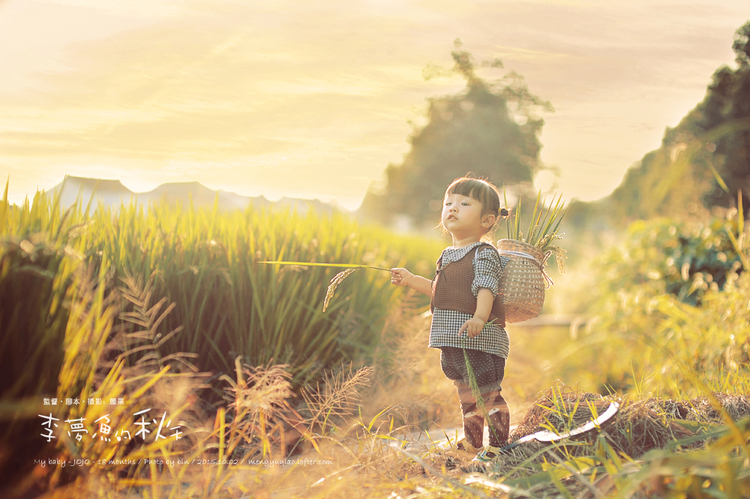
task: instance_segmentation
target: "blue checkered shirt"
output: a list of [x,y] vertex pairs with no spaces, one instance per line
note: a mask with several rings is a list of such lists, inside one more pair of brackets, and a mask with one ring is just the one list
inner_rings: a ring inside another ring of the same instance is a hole
[[[429,340],[429,347],[435,348],[446,347],[464,348],[482,351],[505,358],[509,356],[509,337],[502,325],[491,323],[486,324],[480,334],[470,339],[464,331],[460,337],[457,333],[464,322],[472,318],[474,314],[468,314],[451,310],[445,310],[434,308]],[[473,263],[474,273],[474,278],[472,286],[472,293],[477,296],[480,288],[487,288],[492,291],[493,297],[497,297],[499,279],[509,259],[505,257],[501,257],[495,249],[487,247],[476,252]],[[441,255],[443,267],[450,262],[457,261],[467,255],[473,248],[482,243],[477,243],[460,248],[447,247]]]

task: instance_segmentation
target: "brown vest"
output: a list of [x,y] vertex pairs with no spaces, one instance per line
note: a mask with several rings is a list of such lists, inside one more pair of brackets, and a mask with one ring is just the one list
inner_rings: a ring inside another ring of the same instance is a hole
[[[442,265],[442,256],[437,263],[437,271],[432,283],[431,309],[452,310],[472,315],[476,312],[477,300],[471,290],[474,278],[473,259],[478,250],[491,245],[487,244],[481,244],[469,251],[464,257],[459,260]],[[504,328],[505,324],[504,313],[501,302],[501,294],[495,297],[488,321],[492,321]]]

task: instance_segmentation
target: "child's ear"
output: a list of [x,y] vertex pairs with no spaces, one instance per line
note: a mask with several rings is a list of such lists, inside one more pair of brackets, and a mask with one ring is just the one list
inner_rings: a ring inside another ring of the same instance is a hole
[[482,226],[489,229],[489,228],[493,226],[495,221],[495,216],[491,214],[488,214],[483,217],[482,224]]

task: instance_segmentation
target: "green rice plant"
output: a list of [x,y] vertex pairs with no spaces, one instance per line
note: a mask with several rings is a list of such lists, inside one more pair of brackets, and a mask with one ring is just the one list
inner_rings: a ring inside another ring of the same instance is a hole
[[[376,227],[362,227],[345,217],[321,217],[290,212],[254,211],[223,213],[208,210],[184,212],[163,205],[146,210],[130,205],[117,210],[101,209],[89,215],[80,203],[63,213],[54,200],[40,194],[20,207],[4,202],[0,215],[3,244],[17,245],[16,255],[49,255],[59,266],[42,280],[51,281],[59,295],[49,308],[65,315],[58,375],[51,375],[50,397],[86,401],[71,407],[57,407],[53,416],[94,421],[107,415],[113,432],[127,429],[134,413],[155,402],[155,393],[182,380],[180,368],[188,369],[186,358],[218,373],[227,372],[226,363],[239,357],[243,363],[256,366],[274,359],[291,359],[297,385],[320,376],[324,369],[342,360],[361,360],[375,350],[386,312],[400,301],[401,291],[382,278],[364,273],[341,285],[339,297],[323,314],[319,305],[325,297],[329,268],[315,266],[270,266],[257,263],[265,259],[288,259],[317,263],[356,260],[373,267],[384,262],[415,267],[426,274],[432,266],[428,255],[437,253],[439,242],[396,236]],[[64,458],[112,461],[125,457],[231,454],[239,448],[241,431],[231,429],[235,421],[219,410],[214,431],[209,435],[191,432],[185,443],[193,446],[173,448],[163,442],[133,447],[98,440],[86,445],[62,436],[50,451]],[[169,481],[150,465],[134,467],[106,465],[93,474],[56,470],[44,480],[55,487],[95,480],[115,480],[118,491],[148,490],[156,496],[166,490],[161,486],[191,475],[186,469],[170,470]],[[340,409],[336,406],[318,414],[319,428],[327,432]],[[277,422],[265,428],[256,425],[257,434],[278,436],[283,429]],[[113,399],[126,401],[113,409],[86,402],[90,399]],[[186,419],[192,408],[180,403],[170,409],[171,416]],[[1,413],[17,418],[20,401],[11,412],[4,396]],[[22,409],[37,427],[38,398],[33,408]],[[14,297],[3,305],[26,305]],[[30,369],[26,374],[30,380],[41,382]],[[49,355],[52,349],[39,347],[40,355]],[[215,484],[227,478],[223,473],[214,477]],[[43,290],[36,282],[33,291]],[[222,392],[217,383],[212,390]]]
[[[184,427],[189,404],[185,400],[172,404],[178,397],[171,393],[168,397],[154,395],[160,385],[183,376],[176,372],[174,358],[158,358],[158,341],[154,341],[154,326],[147,311],[139,316],[130,313],[126,318],[150,328],[149,352],[141,357],[141,361],[131,365],[126,362],[132,351],[143,348],[114,330],[115,319],[121,309],[117,293],[110,293],[102,278],[95,279],[89,273],[77,280],[70,304],[70,317],[67,325],[65,349],[65,361],[58,380],[57,394],[58,400],[76,400],[73,404],[66,402],[64,407],[56,407],[55,414],[60,420],[86,422],[86,436],[80,440],[65,432],[60,433],[55,458],[69,462],[80,461],[90,464],[82,467],[55,467],[49,478],[50,488],[72,483],[81,484],[87,482],[91,473],[105,478],[115,491],[130,486],[127,477],[142,481],[143,474],[153,477],[152,465],[125,463],[158,458],[167,458],[192,440],[189,428],[183,428],[186,437],[181,443],[171,439],[146,441],[145,436],[140,440],[133,426],[136,412],[147,409],[169,410],[169,420],[181,420]],[[200,378],[200,374],[189,372],[190,378]],[[153,312],[159,309],[158,305],[148,309]],[[148,295],[148,283],[145,292],[136,295]],[[156,488],[156,483],[149,479],[152,488]],[[132,283],[128,290],[132,292],[134,287]]]
[[48,399],[56,397],[57,377],[63,364],[65,334],[68,312],[63,305],[71,282],[61,277],[64,258],[58,255],[43,239],[31,236],[21,241],[0,241],[0,399],[4,408],[2,430],[0,434],[0,473],[5,481],[11,481],[30,466],[32,459],[43,447],[44,441],[37,433],[39,407],[44,397]]
[[59,275],[64,259],[40,237],[32,237],[19,242],[7,241],[0,243],[0,329],[2,333],[0,340],[0,350],[2,357],[0,364],[0,396],[16,399],[43,394],[49,396],[54,393],[55,380],[62,362],[63,344],[67,314],[63,304],[70,282]]
[[[39,195],[32,202],[19,207],[8,205],[6,197],[0,205],[0,225],[4,233],[0,241],[0,290],[4,298],[0,301],[2,332],[4,381],[0,402],[3,431],[0,442],[2,458],[3,494],[24,494],[31,486],[55,488],[70,483],[86,482],[92,471],[112,485],[119,476],[144,472],[115,462],[122,458],[153,457],[168,451],[163,441],[134,448],[130,442],[118,442],[113,436],[131,427],[134,412],[153,399],[150,394],[157,384],[168,380],[170,364],[154,370],[142,362],[129,367],[125,361],[129,353],[118,354],[118,348],[128,348],[123,344],[112,346],[116,336],[114,326],[120,306],[117,290],[111,287],[111,273],[101,272],[102,265],[88,265],[87,257],[73,248],[86,238],[87,223],[83,223],[79,205],[60,213],[56,200]],[[39,466],[35,475],[24,475],[41,458],[59,461],[95,463],[91,466]],[[74,439],[65,430],[71,420],[85,422],[87,439]],[[141,359],[153,358],[153,349],[159,346],[153,324],[141,316],[139,322],[151,327],[153,348],[143,352]],[[108,434],[93,439],[94,421],[107,421]],[[50,417],[50,438],[45,442],[39,414]],[[171,412],[173,418],[183,418],[184,405]],[[115,405],[93,402],[114,400],[124,401]],[[171,362],[171,358],[160,358],[157,364]],[[43,398],[57,402],[41,404]]]
[[[511,216],[506,219],[506,228],[507,238],[521,241],[536,247],[544,253],[554,254],[560,272],[564,273],[564,264],[565,250],[555,242],[562,239],[564,234],[560,232],[560,226],[568,208],[562,200],[562,194],[553,197],[548,206],[546,202],[546,197],[542,198],[540,190],[529,218],[529,225],[525,233],[521,231],[522,211],[522,198],[519,198],[518,204],[511,212]],[[504,201],[507,207],[507,195],[503,189]]]
[[0,405],[3,430],[0,434],[0,474],[4,483],[13,483],[33,462],[32,458],[47,447],[37,433],[38,415],[42,410],[42,398],[49,400],[57,396],[58,376],[64,364],[66,333],[69,314],[67,303],[71,298],[74,281],[79,262],[67,242],[67,233],[76,215],[69,210],[62,214],[57,208],[56,202],[37,195],[33,204],[25,203],[23,207],[11,206],[7,198],[8,184],[0,204]]
[[[312,214],[250,210],[223,214],[215,210],[195,210],[184,212],[176,207],[152,206],[148,211],[130,204],[117,210],[101,209],[86,217],[80,205],[68,214],[70,250],[80,256],[87,267],[104,276],[107,289],[114,289],[124,275],[155,276],[155,296],[175,303],[175,309],[160,327],[162,337],[181,326],[184,331],[166,346],[165,354],[180,352],[202,352],[202,369],[231,372],[235,354],[242,355],[248,363],[289,362],[294,367],[296,384],[312,379],[325,366],[352,359],[375,348],[378,325],[398,294],[387,281],[364,276],[356,287],[348,287],[345,298],[323,314],[317,306],[325,295],[326,269],[300,266],[285,267],[258,265],[258,260],[283,258],[309,262],[350,261],[379,262],[387,259],[405,264],[406,253],[414,264],[428,267],[421,255],[435,253],[421,250],[428,244],[414,238],[397,238],[381,229],[361,226],[343,216],[322,217]],[[32,228],[61,232],[56,210],[39,195],[32,206],[6,210],[4,226],[18,234]]]
[[417,266],[427,267],[422,255],[435,254],[421,249],[438,243],[398,237],[376,227],[362,227],[344,216],[323,217],[313,214],[248,210],[244,212],[219,213],[215,210],[196,210],[183,213],[174,207],[158,206],[146,211],[129,206],[117,213],[101,210],[93,215],[93,223],[77,238],[78,250],[110,277],[111,285],[127,272],[146,277],[155,273],[156,295],[176,304],[174,311],[160,327],[163,335],[181,326],[183,330],[168,347],[172,352],[201,352],[201,370],[233,371],[233,359],[240,354],[248,364],[286,363],[292,366],[297,386],[315,377],[322,369],[370,353],[376,345],[377,334],[387,312],[399,294],[386,280],[367,275],[357,278],[357,286],[342,286],[346,291],[343,299],[335,302],[323,313],[318,304],[325,301],[328,268],[312,265],[262,265],[259,261],[288,260],[318,264],[341,261],[382,262],[386,259],[406,264],[405,254]]

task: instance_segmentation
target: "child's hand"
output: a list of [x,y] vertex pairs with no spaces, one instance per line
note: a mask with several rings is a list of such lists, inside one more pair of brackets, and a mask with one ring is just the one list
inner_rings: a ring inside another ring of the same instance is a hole
[[391,274],[391,284],[399,286],[408,286],[414,276],[411,272],[404,268],[393,268],[390,270]]
[[466,331],[469,338],[473,338],[479,335],[487,322],[478,317],[473,317],[466,321],[461,327],[458,332],[459,336],[465,331]]

